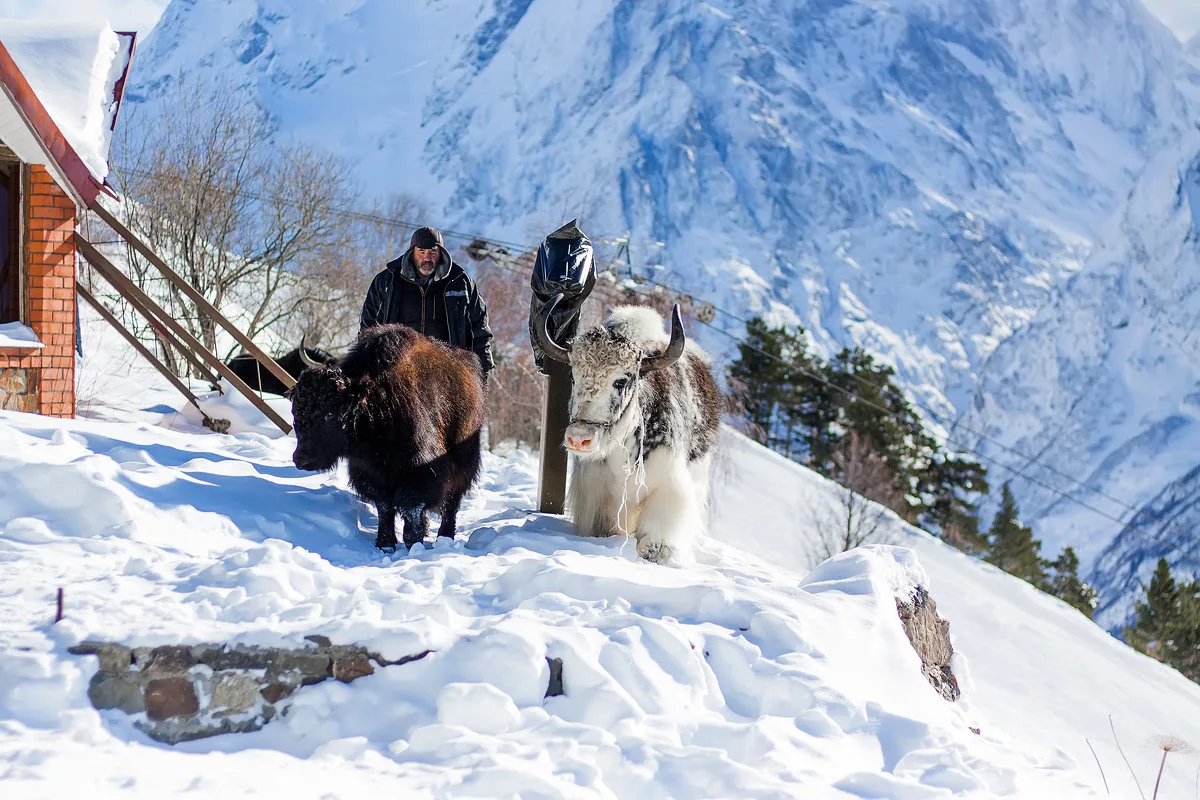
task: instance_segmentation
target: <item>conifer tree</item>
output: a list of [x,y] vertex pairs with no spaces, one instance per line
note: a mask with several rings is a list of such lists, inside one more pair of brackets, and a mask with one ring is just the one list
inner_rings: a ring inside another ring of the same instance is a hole
[[1053,572],[1048,581],[1047,589],[1049,593],[1065,601],[1090,618],[1095,608],[1097,593],[1091,586],[1081,580],[1078,575],[1079,560],[1072,547],[1067,546],[1060,554],[1058,558],[1046,565]]
[[1170,663],[1172,646],[1175,633],[1183,624],[1181,593],[1170,571],[1166,558],[1160,558],[1146,592],[1145,599],[1135,602],[1136,620],[1134,626],[1125,629],[1125,639],[1131,646],[1159,660]]
[[1017,504],[1007,481],[1002,488],[1001,506],[996,515],[989,531],[990,552],[985,559],[1007,572],[1040,588],[1044,585],[1045,575],[1039,555],[1041,543],[1033,537],[1032,530],[1020,523]]

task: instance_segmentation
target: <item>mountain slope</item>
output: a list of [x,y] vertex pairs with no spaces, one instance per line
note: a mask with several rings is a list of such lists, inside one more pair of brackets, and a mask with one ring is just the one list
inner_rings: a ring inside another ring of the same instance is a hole
[[978,362],[1037,309],[1058,278],[1077,269],[1104,217],[1113,211],[1152,152],[1186,125],[1185,102],[1174,86],[1173,67],[1181,46],[1134,1],[1040,3],[994,0],[965,3],[789,3],[749,0],[721,4],[472,0],[397,5],[368,1],[317,6],[281,0],[225,0],[217,9],[173,2],[147,43],[131,98],[150,112],[184,72],[229,82],[268,107],[284,135],[319,141],[347,155],[373,191],[410,191],[430,200],[437,221],[449,228],[484,231],[508,240],[535,241],[566,217],[580,214],[592,235],[631,231],[637,260],[663,263],[675,282],[740,314],[764,308],[807,325],[823,348],[859,342],[896,364],[917,393],[949,415],[968,399]]
[[[1001,442],[1031,454],[1060,474],[1030,464],[1024,469],[1046,485],[1066,491],[1110,516],[1109,520],[1037,486],[1021,485],[1025,516],[1034,521],[1050,553],[1073,544],[1085,565],[1095,564],[1094,580],[1102,590],[1099,620],[1116,629],[1126,622],[1142,580],[1148,580],[1158,556],[1165,556],[1186,575],[1200,570],[1188,498],[1198,465],[1197,390],[1200,385],[1200,352],[1197,348],[1196,320],[1200,312],[1200,155],[1200,137],[1193,133],[1153,162],[1102,240],[1096,255],[1025,328],[998,347],[981,374],[979,393],[969,421]],[[1091,490],[1063,479],[1065,474],[1079,476]]]

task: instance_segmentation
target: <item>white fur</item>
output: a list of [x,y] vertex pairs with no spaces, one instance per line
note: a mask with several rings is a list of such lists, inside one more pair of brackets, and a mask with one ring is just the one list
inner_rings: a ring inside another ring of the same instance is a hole
[[[642,415],[643,392],[639,389],[618,420],[608,420],[613,378],[637,372],[638,360],[651,351],[660,350],[670,341],[662,319],[654,310],[643,307],[619,307],[611,310],[605,328],[626,343],[580,337],[571,353],[573,373],[572,416],[578,421],[569,427],[566,435],[576,441],[591,440],[586,448],[576,450],[568,501],[579,535],[603,537],[621,533],[636,538],[639,555],[652,561],[690,557],[691,541],[702,532],[708,493],[709,455],[689,465],[686,449],[663,445],[644,453],[635,451],[639,441],[636,434]],[[687,350],[708,362],[708,356],[689,341]],[[595,422],[608,422],[610,427],[596,426]]]

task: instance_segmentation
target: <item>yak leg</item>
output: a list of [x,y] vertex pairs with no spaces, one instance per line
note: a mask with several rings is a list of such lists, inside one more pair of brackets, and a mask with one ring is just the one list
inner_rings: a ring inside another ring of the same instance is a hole
[[397,545],[397,541],[395,533],[395,521],[396,507],[390,504],[378,503],[376,507],[379,519],[377,537],[375,546],[380,549],[388,549],[394,551]]
[[402,510],[403,522],[403,540],[405,545],[410,548],[417,543],[425,539],[428,533],[428,516],[424,506],[419,506]]
[[447,495],[441,515],[441,520],[438,532],[438,537],[447,537],[453,539],[456,533],[457,514],[461,504],[464,494],[460,492],[454,492]]
[[646,480],[650,493],[642,503],[637,523],[638,554],[651,562],[661,562],[676,554],[684,555],[688,553],[690,541],[700,533],[703,527],[702,505],[703,499],[699,497],[693,478],[684,462],[666,449],[652,452],[646,461]]

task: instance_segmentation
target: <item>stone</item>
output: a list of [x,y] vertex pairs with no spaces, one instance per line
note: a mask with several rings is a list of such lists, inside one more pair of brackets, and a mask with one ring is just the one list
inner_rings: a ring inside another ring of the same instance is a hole
[[223,718],[216,722],[190,718],[176,718],[150,723],[137,723],[136,726],[154,740],[173,745],[181,742],[192,741],[227,733],[252,732],[260,729],[267,720],[256,717],[243,720]]
[[195,663],[190,646],[162,646],[151,649],[147,664],[142,670],[146,676],[168,676],[185,674]]
[[259,683],[251,677],[237,673],[223,673],[218,678],[213,690],[210,708],[217,715],[233,714],[245,712],[253,708],[256,703],[259,690]]
[[333,659],[332,672],[334,678],[344,683],[348,683],[358,678],[373,674],[374,669],[368,658],[364,655],[351,655],[347,657]]
[[26,393],[28,388],[26,370],[22,368],[0,370],[0,391],[4,391],[7,394],[18,395],[22,395]]
[[132,651],[132,655],[135,663],[139,670],[144,670],[149,662],[151,648],[141,647],[135,647]]
[[922,586],[917,588],[910,601],[896,600],[897,612],[908,638],[921,660],[923,673],[931,685],[948,701],[957,700],[962,693],[951,668],[953,650],[949,636],[949,623],[938,615],[935,601]]
[[330,655],[317,652],[297,651],[277,651],[277,655],[271,664],[271,668],[268,672],[268,677],[277,678],[282,675],[293,671],[299,674],[302,683],[308,685],[322,681],[331,675],[332,660]]
[[324,648],[330,648],[333,646],[331,641],[327,636],[313,634],[305,636],[304,639]]
[[213,668],[213,663],[219,656],[223,649],[223,646],[212,644],[202,644],[191,647],[193,660],[198,664],[203,664]]
[[141,684],[137,677],[131,673],[117,674],[97,672],[90,681],[88,689],[89,700],[96,709],[119,709],[128,714],[135,714],[145,710],[145,705]]
[[261,689],[260,694],[269,704],[275,704],[288,697],[295,691],[295,686],[280,682],[275,682],[269,684]]
[[211,659],[203,662],[215,670],[244,669],[265,669],[271,666],[273,651],[261,648],[247,648],[221,649],[215,654],[211,655]]
[[550,669],[550,674],[547,691],[544,696],[545,698],[561,696],[565,695],[562,673],[563,669],[563,662],[561,658],[555,658],[545,657]]
[[129,672],[133,662],[131,649],[127,647],[115,644],[106,644],[98,647],[95,653],[99,658],[101,672],[124,673]]
[[155,720],[163,720],[175,717],[182,717],[194,715],[199,711],[199,701],[192,681],[185,677],[170,677],[150,680],[145,689],[145,706],[148,717]]
[[396,660],[388,660],[376,653],[372,652],[368,652],[368,657],[382,666],[387,666],[402,665],[423,659],[435,651],[430,650],[426,650],[418,653],[404,656]]

